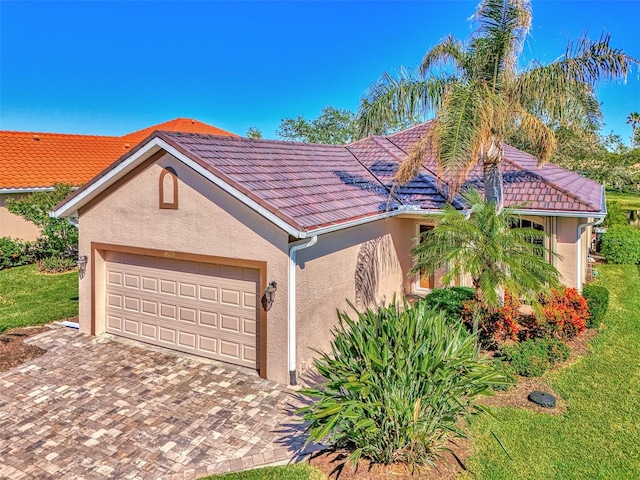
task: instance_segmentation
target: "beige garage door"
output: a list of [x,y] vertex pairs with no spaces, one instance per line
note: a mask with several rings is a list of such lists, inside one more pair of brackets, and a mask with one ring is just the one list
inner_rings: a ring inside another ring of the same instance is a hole
[[200,263],[112,252],[108,252],[106,267],[106,332],[156,345],[249,367],[259,368],[259,337],[257,299],[260,272],[252,269]]

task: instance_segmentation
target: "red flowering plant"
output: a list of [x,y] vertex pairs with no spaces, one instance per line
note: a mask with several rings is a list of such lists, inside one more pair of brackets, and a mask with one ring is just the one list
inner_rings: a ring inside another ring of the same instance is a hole
[[585,298],[574,288],[564,288],[559,290],[553,289],[550,295],[541,297],[540,301],[542,308],[542,315],[538,316],[539,328],[544,332],[545,336],[549,336],[565,340],[571,339],[580,334],[586,329],[586,325],[589,317],[588,304]]
[[495,308],[488,307],[483,303],[475,299],[468,301],[463,304],[462,315],[462,320],[469,329],[471,329],[475,317],[478,322],[478,331],[481,342],[485,347],[495,346],[503,343],[508,340],[517,340],[519,332],[522,328],[520,324],[520,318],[522,314],[519,309],[520,303],[517,298],[505,291],[505,298],[503,306]]

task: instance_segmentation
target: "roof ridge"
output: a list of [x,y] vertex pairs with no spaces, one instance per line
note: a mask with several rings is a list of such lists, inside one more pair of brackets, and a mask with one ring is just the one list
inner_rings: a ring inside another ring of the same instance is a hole
[[167,133],[176,136],[187,136],[214,137],[218,138],[222,137],[227,140],[256,143],[281,144],[286,145],[304,145],[316,147],[327,147],[335,149],[340,149],[352,144],[330,144],[322,143],[302,142],[274,139],[268,139],[260,138],[260,139],[238,136],[231,136],[208,133],[190,132],[185,132],[166,130],[159,129],[161,130],[155,130],[151,133],[158,132]]
[[[548,185],[572,198],[582,204],[588,207],[592,208],[596,208],[600,210],[602,206],[596,206],[572,192],[549,179],[539,173],[532,171],[534,170],[527,169],[514,160],[507,157],[503,155],[503,160],[522,171],[530,174],[535,176],[539,178]],[[512,149],[516,147],[512,147],[509,145]],[[574,172],[568,172],[571,173],[576,173]]]

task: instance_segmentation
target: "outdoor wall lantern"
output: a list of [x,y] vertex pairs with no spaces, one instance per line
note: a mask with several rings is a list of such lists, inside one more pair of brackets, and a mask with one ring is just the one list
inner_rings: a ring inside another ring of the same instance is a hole
[[268,285],[262,298],[262,305],[265,311],[269,311],[275,299],[275,295],[277,290],[277,284],[274,280],[268,284]]
[[86,255],[82,255],[84,256],[78,256],[77,261],[78,274],[80,279],[84,278],[85,275],[88,258]]

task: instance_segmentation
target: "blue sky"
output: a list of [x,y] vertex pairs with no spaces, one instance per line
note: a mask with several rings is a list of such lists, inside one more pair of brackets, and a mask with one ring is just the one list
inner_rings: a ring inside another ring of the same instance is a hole
[[[426,50],[448,34],[466,39],[472,27],[468,19],[476,7],[477,1],[349,2],[205,2],[114,2],[0,1],[0,129],[119,135],[177,117],[192,117],[242,135],[253,125],[261,129],[267,138],[274,138],[281,119],[301,115],[313,118],[327,105],[355,110],[364,91],[382,72],[417,65]],[[524,52],[526,59],[552,60],[563,53],[567,40],[587,30],[592,38],[610,31],[613,45],[640,59],[640,0],[616,1],[533,1],[533,30]],[[640,111],[640,74],[636,68],[624,84],[602,86],[598,91],[605,116],[604,132],[615,131],[627,141],[632,129],[624,123],[629,112]]]

